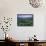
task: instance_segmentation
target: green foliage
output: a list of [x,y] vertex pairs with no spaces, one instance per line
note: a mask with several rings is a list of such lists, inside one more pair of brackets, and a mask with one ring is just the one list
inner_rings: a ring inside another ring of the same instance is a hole
[[17,21],[17,25],[20,26],[33,26],[33,19],[31,18],[32,19],[28,18],[26,19],[18,19]]

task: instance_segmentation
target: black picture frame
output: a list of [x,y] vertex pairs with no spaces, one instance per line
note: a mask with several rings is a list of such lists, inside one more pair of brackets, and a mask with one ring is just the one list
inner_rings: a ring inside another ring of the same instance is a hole
[[33,26],[33,14],[17,14],[17,26]]

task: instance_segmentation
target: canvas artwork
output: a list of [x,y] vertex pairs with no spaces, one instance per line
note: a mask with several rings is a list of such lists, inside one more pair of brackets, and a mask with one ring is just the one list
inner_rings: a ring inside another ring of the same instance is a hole
[[17,26],[33,26],[33,14],[17,14]]

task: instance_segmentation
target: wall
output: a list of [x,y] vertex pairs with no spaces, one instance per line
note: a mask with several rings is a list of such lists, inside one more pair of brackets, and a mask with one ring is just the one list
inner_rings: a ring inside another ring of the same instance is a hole
[[[37,37],[39,40],[44,40],[45,39],[45,35],[46,33],[45,33],[45,28],[44,28],[45,27],[45,21],[44,20],[45,20],[45,15],[46,15],[45,11],[46,12],[46,8],[44,8],[45,6],[44,7],[40,7],[40,8],[34,8],[30,6],[29,1],[28,0],[0,0],[0,19],[3,18],[5,15],[6,17],[12,17],[13,19],[12,25],[10,31],[7,32],[10,33],[13,37],[15,37],[17,40],[26,40],[29,39],[29,37],[32,37],[35,34],[37,35]],[[27,13],[27,14],[34,14],[34,26],[31,27],[19,27],[17,26],[17,15],[16,14],[21,13],[22,15],[23,13]],[[2,31],[0,31],[0,35],[2,35],[2,33],[4,34]],[[0,36],[0,39],[4,39],[4,37]],[[45,34],[44,34],[45,33]]]
[[45,24],[44,33],[44,39],[46,39],[46,12],[45,15],[45,21],[44,19],[45,23],[44,26]]

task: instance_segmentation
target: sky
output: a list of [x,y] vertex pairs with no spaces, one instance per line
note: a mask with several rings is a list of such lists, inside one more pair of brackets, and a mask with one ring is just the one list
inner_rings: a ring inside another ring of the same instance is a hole
[[18,14],[17,17],[20,18],[32,18],[32,14]]

